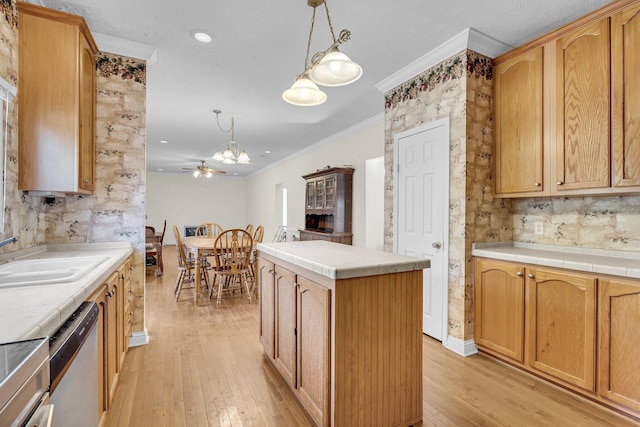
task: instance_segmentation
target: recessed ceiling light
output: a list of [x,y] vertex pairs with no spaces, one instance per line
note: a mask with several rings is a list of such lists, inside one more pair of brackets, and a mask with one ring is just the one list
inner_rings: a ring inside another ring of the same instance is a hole
[[213,41],[214,36],[209,32],[205,30],[199,29],[195,29],[190,32],[191,36],[196,40],[202,43],[209,43]]
[[160,143],[164,144],[168,144],[168,141],[166,140],[160,140]]
[[270,154],[273,153],[269,150],[266,150],[265,153],[266,154]]
[[158,171],[163,171],[163,169],[161,168],[159,168]]

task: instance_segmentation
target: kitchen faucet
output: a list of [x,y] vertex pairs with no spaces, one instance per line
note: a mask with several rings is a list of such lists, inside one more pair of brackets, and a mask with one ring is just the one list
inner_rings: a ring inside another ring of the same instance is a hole
[[10,243],[14,243],[18,241],[17,237],[13,236],[15,237],[8,238],[4,240],[0,241],[0,247],[2,247]]

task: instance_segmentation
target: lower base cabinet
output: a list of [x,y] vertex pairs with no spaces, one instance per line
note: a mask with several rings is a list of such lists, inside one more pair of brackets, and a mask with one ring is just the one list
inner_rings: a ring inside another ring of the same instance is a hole
[[599,359],[598,368],[599,378],[598,391],[600,396],[610,402],[621,405],[634,411],[636,415],[640,414],[640,360],[638,346],[640,339],[640,282],[620,279],[605,279],[600,282],[599,297],[600,316],[599,333]]
[[479,349],[512,364],[640,419],[640,359],[637,347],[640,340],[640,281],[523,264],[512,262],[475,258],[475,340]]
[[88,300],[96,302],[99,308],[99,313],[97,325],[98,347],[98,359],[97,363],[98,371],[98,418],[100,427],[105,424],[107,411],[109,410],[128,348],[129,338],[131,331],[131,317],[125,310],[131,311],[131,299],[130,276],[131,262],[128,258],[92,295]]
[[422,270],[346,279],[330,279],[267,254],[263,250],[259,263],[261,281],[260,304],[260,338],[266,355],[283,377],[317,426],[409,426],[422,421]]

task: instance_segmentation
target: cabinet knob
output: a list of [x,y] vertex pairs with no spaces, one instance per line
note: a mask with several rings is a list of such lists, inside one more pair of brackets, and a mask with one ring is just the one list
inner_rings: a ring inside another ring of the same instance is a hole
[[89,180],[87,179],[83,179],[83,183],[86,184],[90,183],[89,182]]
[[557,181],[556,184],[559,185],[563,185],[564,184],[563,181]]
[[516,276],[521,277],[523,276],[523,273],[519,271],[516,273]]
[[541,184],[538,182],[534,182],[534,187],[540,187]]
[[436,249],[440,249],[441,247],[441,243],[439,242],[434,242],[432,245],[433,248]]
[[534,278],[534,275],[530,273],[528,275],[529,278]]

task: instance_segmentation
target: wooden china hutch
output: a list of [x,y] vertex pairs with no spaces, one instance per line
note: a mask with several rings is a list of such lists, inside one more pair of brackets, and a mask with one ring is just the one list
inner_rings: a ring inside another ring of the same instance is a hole
[[303,176],[306,182],[305,209],[305,229],[300,231],[300,240],[323,240],[352,245],[352,176],[355,169],[351,168],[328,167],[310,174]]

